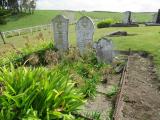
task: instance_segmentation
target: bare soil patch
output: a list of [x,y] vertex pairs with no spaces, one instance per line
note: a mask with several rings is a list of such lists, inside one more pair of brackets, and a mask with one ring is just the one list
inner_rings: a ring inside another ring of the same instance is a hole
[[124,80],[124,84],[121,91],[122,96],[120,99],[119,106],[119,111],[116,115],[115,120],[160,120],[160,91],[158,90],[158,86],[159,82],[157,79],[154,68],[150,59],[141,57],[138,55],[132,55],[134,56],[130,56],[129,58],[126,74]]

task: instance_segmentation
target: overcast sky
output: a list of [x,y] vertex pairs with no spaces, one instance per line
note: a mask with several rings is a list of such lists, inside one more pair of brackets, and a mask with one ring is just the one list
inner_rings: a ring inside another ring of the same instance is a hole
[[91,11],[95,10],[104,11],[121,11],[121,12],[130,10],[131,11],[139,12],[140,11],[149,12],[154,11],[158,11],[158,10],[160,7],[160,0],[38,0],[37,3],[37,9],[52,10],[84,10]]

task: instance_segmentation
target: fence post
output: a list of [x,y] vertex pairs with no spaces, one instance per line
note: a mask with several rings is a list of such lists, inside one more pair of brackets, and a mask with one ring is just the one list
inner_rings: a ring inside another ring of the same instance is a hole
[[18,31],[19,37],[21,35],[20,30]]
[[2,32],[0,30],[0,34],[4,44],[6,44],[6,43],[3,36]]

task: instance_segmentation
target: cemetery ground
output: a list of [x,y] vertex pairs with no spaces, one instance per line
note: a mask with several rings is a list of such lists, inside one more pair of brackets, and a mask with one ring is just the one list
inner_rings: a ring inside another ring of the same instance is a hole
[[[124,27],[119,28],[119,27],[108,28],[98,29],[95,30],[94,39],[94,41],[96,41],[100,38],[105,36],[112,40],[114,45],[114,49],[117,50],[123,50],[128,51],[129,48],[136,51],[145,51],[149,53],[154,56],[154,62],[159,69],[160,64],[160,60],[159,62],[160,57],[160,53],[159,49],[160,45],[159,40],[160,42],[159,34],[160,36],[160,31],[158,26],[148,27],[141,25],[141,27],[134,27],[130,28]],[[52,31],[48,30],[50,31],[45,31],[39,32],[32,34],[25,35],[12,37],[10,38],[6,38],[6,42],[13,44],[17,49],[22,48],[24,47],[26,42],[29,41],[29,43],[34,45],[39,44],[36,42],[41,41],[41,42],[44,40],[50,42],[52,42],[53,36]],[[73,45],[77,44],[76,43],[75,25],[70,25],[69,30],[69,42]],[[112,37],[106,36],[110,33],[115,31],[126,31],[130,34],[127,36],[116,37]],[[5,50],[6,52],[8,51],[4,49],[9,49],[6,46],[1,44],[1,51]]]
[[[160,116],[159,101],[160,97],[158,88],[160,88],[160,82],[157,75],[160,75],[159,69],[160,67],[160,53],[159,49],[160,45],[160,32],[159,27],[146,27],[140,24],[140,27],[124,28],[113,28],[95,29],[94,40],[95,41],[102,37],[107,37],[113,41],[114,48],[120,55],[123,50],[125,54],[129,49],[134,52],[128,57],[128,61],[126,67],[120,73],[116,73],[115,68],[108,64],[98,63],[94,52],[89,50],[87,55],[81,57],[75,46],[76,42],[75,25],[70,25],[69,30],[69,42],[71,46],[69,52],[62,57],[53,46],[53,32],[48,30],[25,35],[6,38],[6,42],[10,44],[1,45],[0,52],[1,50],[1,64],[2,66],[0,72],[0,101],[4,107],[1,110],[0,117],[2,120],[11,119],[59,119],[63,119],[70,120],[74,119],[81,120],[102,120],[115,118],[115,120],[144,120],[149,119],[154,120],[158,120]],[[128,31],[128,36],[121,36],[109,37],[108,34],[115,31]],[[127,55],[117,57],[120,61],[114,63],[117,65],[124,65],[124,61],[127,60]],[[82,110],[76,110],[80,105]],[[2,64],[7,63],[5,67]],[[14,62],[10,65],[10,61]]]
[[[97,29],[95,30],[94,39],[96,42],[100,38],[105,36],[113,41],[115,51],[116,50],[129,51],[129,47],[133,51],[138,51],[142,55],[148,53],[151,59],[153,55],[152,63],[148,58],[133,56],[138,61],[132,61],[134,65],[128,69],[132,69],[131,73],[133,77],[132,80],[134,79],[134,76],[138,76],[140,83],[139,81],[126,85],[126,90],[128,85],[131,90],[133,86],[134,93],[122,93],[129,98],[126,100],[127,106],[124,106],[125,110],[123,112],[129,119],[133,118],[138,120],[138,119],[142,120],[150,118],[150,119],[157,120],[156,112],[157,114],[159,109],[152,107],[148,106],[148,102],[153,102],[152,98],[156,98],[158,96],[155,94],[157,86],[159,88],[159,81],[155,81],[153,82],[151,78],[155,78],[159,73],[157,70],[156,74],[152,74],[156,67],[158,71],[160,64],[159,60],[160,58],[160,50],[159,52],[160,42],[159,44],[160,38],[159,39],[160,32],[159,27],[146,27],[142,25],[139,27],[135,27],[129,28],[125,27],[119,28],[111,28]],[[111,94],[111,98],[104,99],[104,95],[96,93],[95,88],[95,84],[91,85],[87,83],[86,89],[82,87],[84,95],[88,95],[92,98],[95,94],[100,96],[94,99],[97,102],[89,101],[90,105],[85,105],[87,106],[85,114],[81,113],[75,115],[81,115],[80,119],[85,116],[85,119],[94,118],[95,120],[107,118],[110,119],[113,115],[113,111],[114,109],[112,101],[115,103],[115,97],[114,97],[118,90],[117,86],[120,80],[121,74],[113,76],[112,80],[108,79],[107,88],[102,87],[106,85],[104,83],[101,87],[101,84],[99,89],[102,93],[107,91],[108,87],[110,92],[107,94]],[[11,42],[16,48],[10,45],[1,45],[1,50],[5,50],[5,52],[9,50],[9,52],[13,51],[15,52],[22,51],[26,53],[26,54],[30,54],[34,51],[40,50],[42,49],[46,49],[46,45],[48,48],[48,42],[52,42],[53,37],[51,31],[36,32],[38,33],[29,34],[21,36],[17,36],[9,38],[5,41]],[[77,82],[77,86],[83,86],[83,81],[80,80],[85,79],[91,79],[92,77],[101,80],[104,76],[100,73],[102,73],[110,66],[103,66],[103,64],[100,68],[96,68],[90,63],[86,63],[82,60],[83,61],[75,62],[69,66],[63,66],[64,71],[60,72],[63,76],[65,72],[71,69],[72,76],[73,74],[72,80],[79,79]],[[75,26],[70,24],[69,35],[69,40],[73,47],[76,43]],[[115,31],[120,31],[127,31],[129,35],[125,36],[117,37],[119,36],[112,37],[108,37],[108,34]],[[133,105],[137,100],[132,99],[137,97],[142,98],[141,97],[146,95],[146,92],[149,97],[144,100],[139,100],[134,110],[130,108],[130,104]],[[80,58],[75,58],[76,54],[72,51],[70,55],[67,59],[70,61],[72,59],[82,59]],[[33,55],[33,62],[31,59],[30,64],[36,65],[37,57]],[[148,111],[146,115],[140,114],[148,109],[154,109],[154,114],[153,111]],[[147,83],[143,74],[149,74],[150,76]],[[159,106],[159,102],[155,99],[154,103],[155,106]],[[50,62],[50,58],[57,56],[52,53],[48,52],[52,55],[48,58]],[[89,66],[89,75],[85,72]],[[26,50],[22,50],[20,49],[26,46]],[[53,65],[47,65],[47,69],[51,67]],[[135,110],[141,110],[140,113],[134,111]],[[56,70],[62,69],[61,67],[57,68],[56,66]],[[138,86],[138,88],[134,90],[134,86]],[[141,91],[142,85],[145,91]],[[141,104],[146,106],[139,108]],[[86,75],[93,76],[88,78],[86,76]],[[143,68],[151,68],[148,73],[148,69]],[[99,112],[92,112],[97,110],[98,108]],[[131,113],[126,112],[128,111],[132,111]],[[2,57],[4,61],[4,58],[6,55]],[[85,59],[89,62],[91,60]],[[142,84],[141,87],[137,85]],[[87,89],[89,87],[94,89]],[[137,114],[132,115],[133,112]],[[135,94],[136,93],[140,93],[139,95]],[[106,113],[103,112],[104,108]],[[5,53],[2,51],[2,55]],[[101,91],[102,88],[105,91]],[[99,109],[99,108],[103,108],[103,110]],[[95,82],[97,85],[98,81]],[[56,62],[56,58],[54,61]],[[63,65],[64,63],[60,63]],[[52,72],[55,70],[51,70]],[[153,86],[153,88],[149,86]],[[143,101],[143,103],[140,102]],[[153,66],[152,64],[153,61]]]

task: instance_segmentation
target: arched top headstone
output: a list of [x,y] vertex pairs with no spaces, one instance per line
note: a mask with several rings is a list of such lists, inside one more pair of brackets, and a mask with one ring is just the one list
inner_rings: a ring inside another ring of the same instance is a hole
[[57,15],[56,17],[52,19],[52,22],[69,22],[69,19],[62,15]]
[[68,19],[65,17],[61,15],[58,15],[52,20],[53,24],[54,38],[55,46],[58,50],[63,51],[63,52],[68,50],[68,31],[69,19]]
[[94,28],[94,24],[92,20],[92,19],[86,16],[82,16],[84,17],[81,17],[78,21],[76,25],[77,39],[77,44],[81,54],[84,54],[85,50],[89,47],[91,48],[93,43],[93,38],[94,30],[95,26]]
[[77,24],[76,29],[79,30],[87,30],[95,32],[94,31],[94,24],[91,18],[87,16],[84,16],[80,18],[77,22]]

